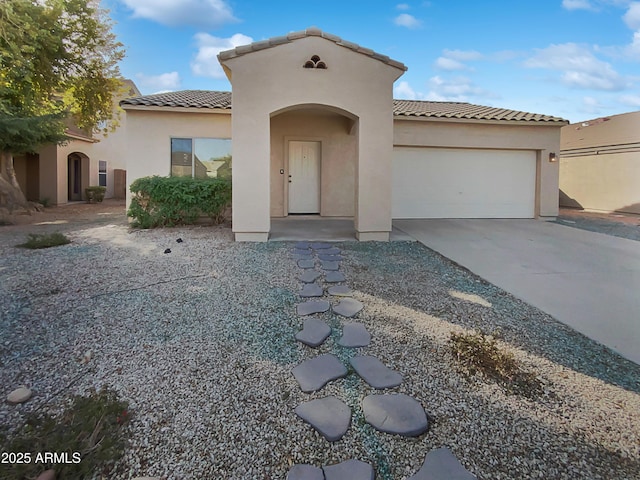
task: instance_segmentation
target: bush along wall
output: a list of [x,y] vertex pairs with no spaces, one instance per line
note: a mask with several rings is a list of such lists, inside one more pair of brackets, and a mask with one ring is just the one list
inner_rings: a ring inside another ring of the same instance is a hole
[[127,215],[133,219],[133,226],[143,228],[192,224],[202,217],[209,217],[215,225],[224,221],[224,212],[231,203],[231,180],[218,178],[163,177],[157,176],[138,178],[131,184],[130,189],[133,195]]

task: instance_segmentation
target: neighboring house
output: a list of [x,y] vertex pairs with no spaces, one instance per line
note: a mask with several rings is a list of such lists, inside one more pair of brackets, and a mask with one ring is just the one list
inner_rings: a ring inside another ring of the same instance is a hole
[[561,129],[560,179],[560,206],[607,212],[615,211],[640,214],[640,111],[638,111],[567,125]]
[[[45,145],[36,154],[18,155],[13,159],[17,179],[27,199],[31,201],[46,201],[51,204],[62,204],[85,199],[84,189],[90,186],[99,185],[107,187],[105,197],[125,198],[126,186],[126,116],[121,114],[119,128],[107,135],[98,134],[93,136],[76,128],[70,123],[66,131],[68,141],[63,145]],[[131,96],[139,96],[140,92],[131,80],[125,80],[122,92],[114,98],[114,108],[118,108],[118,104],[121,99]]]
[[[233,87],[233,114],[230,92],[182,91],[126,99],[120,103],[127,116],[128,150],[127,169],[129,182],[143,176],[176,174],[177,162],[187,161],[192,173],[197,175],[195,158],[214,160],[230,153],[233,138],[233,230],[237,241],[266,241],[269,235],[271,218],[302,214],[353,218],[357,238],[361,240],[388,240],[392,218],[525,218],[557,216],[558,166],[556,158],[560,142],[560,128],[567,123],[561,118],[463,103],[392,100],[393,83],[407,70],[403,64],[335,36],[313,28],[222,52],[218,57]],[[183,152],[178,161],[175,152]]]

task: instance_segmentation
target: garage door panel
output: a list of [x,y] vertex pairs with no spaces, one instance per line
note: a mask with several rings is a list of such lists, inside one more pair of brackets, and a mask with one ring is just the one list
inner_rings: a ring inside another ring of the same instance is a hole
[[393,168],[393,218],[530,218],[534,216],[535,198],[536,156],[534,151],[449,149],[405,147],[395,147],[394,151]]

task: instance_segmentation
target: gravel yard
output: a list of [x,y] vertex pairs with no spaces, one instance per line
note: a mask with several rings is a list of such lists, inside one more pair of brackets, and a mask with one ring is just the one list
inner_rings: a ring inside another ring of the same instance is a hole
[[[71,395],[104,386],[111,387],[130,403],[131,419],[127,452],[111,478],[160,477],[168,479],[284,479],[292,464],[305,463],[321,466],[355,458],[374,464],[378,479],[405,479],[417,472],[430,449],[448,446],[465,467],[481,479],[640,479],[640,368],[417,243],[339,243],[344,257],[341,268],[365,309],[356,316],[373,336],[371,346],[351,351],[337,345],[344,320],[330,312],[316,315],[334,328],[324,345],[312,350],[293,339],[303,323],[295,311],[301,273],[292,256],[293,242],[254,244],[234,243],[228,227],[195,227],[144,231],[128,229],[124,215],[115,213],[91,220],[57,224],[0,227],[0,355],[3,396],[23,383],[34,391],[33,399],[20,406],[0,405],[0,425],[9,429],[19,426],[23,413],[45,404],[44,409],[57,412]],[[294,366],[321,353],[333,353],[344,361],[358,353],[373,355],[405,377],[403,383],[390,391],[411,395],[422,402],[432,422],[429,431],[415,439],[380,433],[364,422],[360,401],[374,391],[353,373],[310,395],[302,392],[290,371]],[[543,382],[545,393],[532,399],[506,393],[500,386],[460,374],[447,344],[451,332],[478,329],[501,332],[502,344]],[[331,444],[293,414],[297,404],[333,394],[352,407],[352,426],[342,439]],[[15,248],[29,233],[41,230],[65,232],[73,240],[70,245],[34,251]]]

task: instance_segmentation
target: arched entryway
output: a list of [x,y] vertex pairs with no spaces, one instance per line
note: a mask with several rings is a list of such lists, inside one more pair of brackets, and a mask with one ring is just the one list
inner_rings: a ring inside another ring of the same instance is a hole
[[353,219],[355,214],[356,178],[358,159],[358,118],[349,112],[325,105],[297,105],[272,113],[270,120],[270,201],[271,218],[305,215],[315,215],[328,218],[345,217]]
[[84,197],[84,189],[89,186],[89,157],[83,153],[77,152],[73,152],[67,156],[68,166],[68,174],[67,178],[68,192],[68,201],[81,201]]

